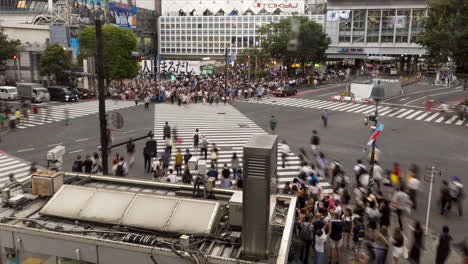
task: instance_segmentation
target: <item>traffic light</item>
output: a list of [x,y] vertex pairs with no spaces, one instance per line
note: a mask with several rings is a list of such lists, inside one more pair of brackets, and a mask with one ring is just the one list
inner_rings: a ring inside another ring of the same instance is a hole
[[17,58],[17,56],[15,55],[11,58],[14,60],[18,59]]
[[247,58],[250,59],[250,55],[248,55]]

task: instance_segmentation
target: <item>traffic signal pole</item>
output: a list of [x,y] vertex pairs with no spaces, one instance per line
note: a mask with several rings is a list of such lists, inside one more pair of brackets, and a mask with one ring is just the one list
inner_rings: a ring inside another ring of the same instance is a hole
[[101,151],[103,174],[108,176],[108,153],[107,130],[107,124],[105,102],[106,94],[104,84],[103,52],[104,47],[102,36],[102,24],[101,20],[96,20],[95,26],[96,30],[96,49],[97,47],[96,56],[96,66],[98,78],[99,110],[100,133],[101,143]]
[[227,60],[228,56],[228,49],[226,46],[225,51],[225,86],[224,90],[225,88],[225,93],[227,92],[228,80],[228,64]]

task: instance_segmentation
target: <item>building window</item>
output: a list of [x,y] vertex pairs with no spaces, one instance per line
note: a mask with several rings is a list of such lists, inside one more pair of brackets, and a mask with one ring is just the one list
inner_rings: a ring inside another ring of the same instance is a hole
[[23,9],[27,8],[27,1],[25,0],[21,0],[17,2],[17,8],[19,9]]
[[397,10],[397,14],[395,18],[396,38],[396,43],[405,43],[408,41],[410,18],[410,12],[412,12],[408,9],[399,9],[401,10]]
[[352,37],[353,35],[352,41],[355,42],[364,42],[365,34],[366,13],[366,10],[354,10],[353,13],[353,30]]
[[367,42],[378,42],[379,40],[380,25],[381,19],[381,10],[368,10],[367,23]]
[[352,24],[351,23],[352,19],[351,18],[351,10],[342,10],[340,11],[339,12],[339,42],[350,42],[351,40],[351,28]]
[[412,12],[412,16],[411,35],[411,42],[414,43],[418,41],[421,33],[424,29],[423,20],[425,16],[425,10],[423,9],[413,9]]
[[393,43],[394,35],[394,29],[395,31],[394,25],[396,16],[395,15],[395,11],[397,10],[383,10],[382,15],[382,23],[381,38],[381,42],[384,43]]

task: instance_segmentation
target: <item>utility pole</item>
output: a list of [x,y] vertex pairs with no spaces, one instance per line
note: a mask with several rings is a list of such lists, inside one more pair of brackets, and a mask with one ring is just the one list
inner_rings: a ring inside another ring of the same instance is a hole
[[426,166],[425,173],[425,181],[430,183],[430,187],[428,197],[428,202],[426,214],[425,230],[425,234],[427,235],[429,227],[429,220],[431,204],[432,193],[434,180],[435,176],[442,176],[441,170],[438,168],[432,165],[433,166]]
[[105,98],[106,96],[104,84],[103,52],[104,46],[102,36],[102,24],[101,20],[96,20],[95,27],[96,25],[96,45],[97,49],[96,56],[96,66],[98,78],[99,110],[100,131],[101,145],[101,150],[103,173],[104,175],[108,175],[108,153],[107,130],[107,121],[105,107]]
[[227,92],[228,80],[228,49],[226,46],[225,51],[225,86],[224,90],[225,88],[225,93]]

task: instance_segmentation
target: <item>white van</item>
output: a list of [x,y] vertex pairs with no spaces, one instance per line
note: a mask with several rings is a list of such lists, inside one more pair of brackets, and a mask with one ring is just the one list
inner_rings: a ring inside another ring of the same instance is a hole
[[8,86],[0,86],[0,99],[5,100],[16,100],[18,97],[17,89],[16,87]]

